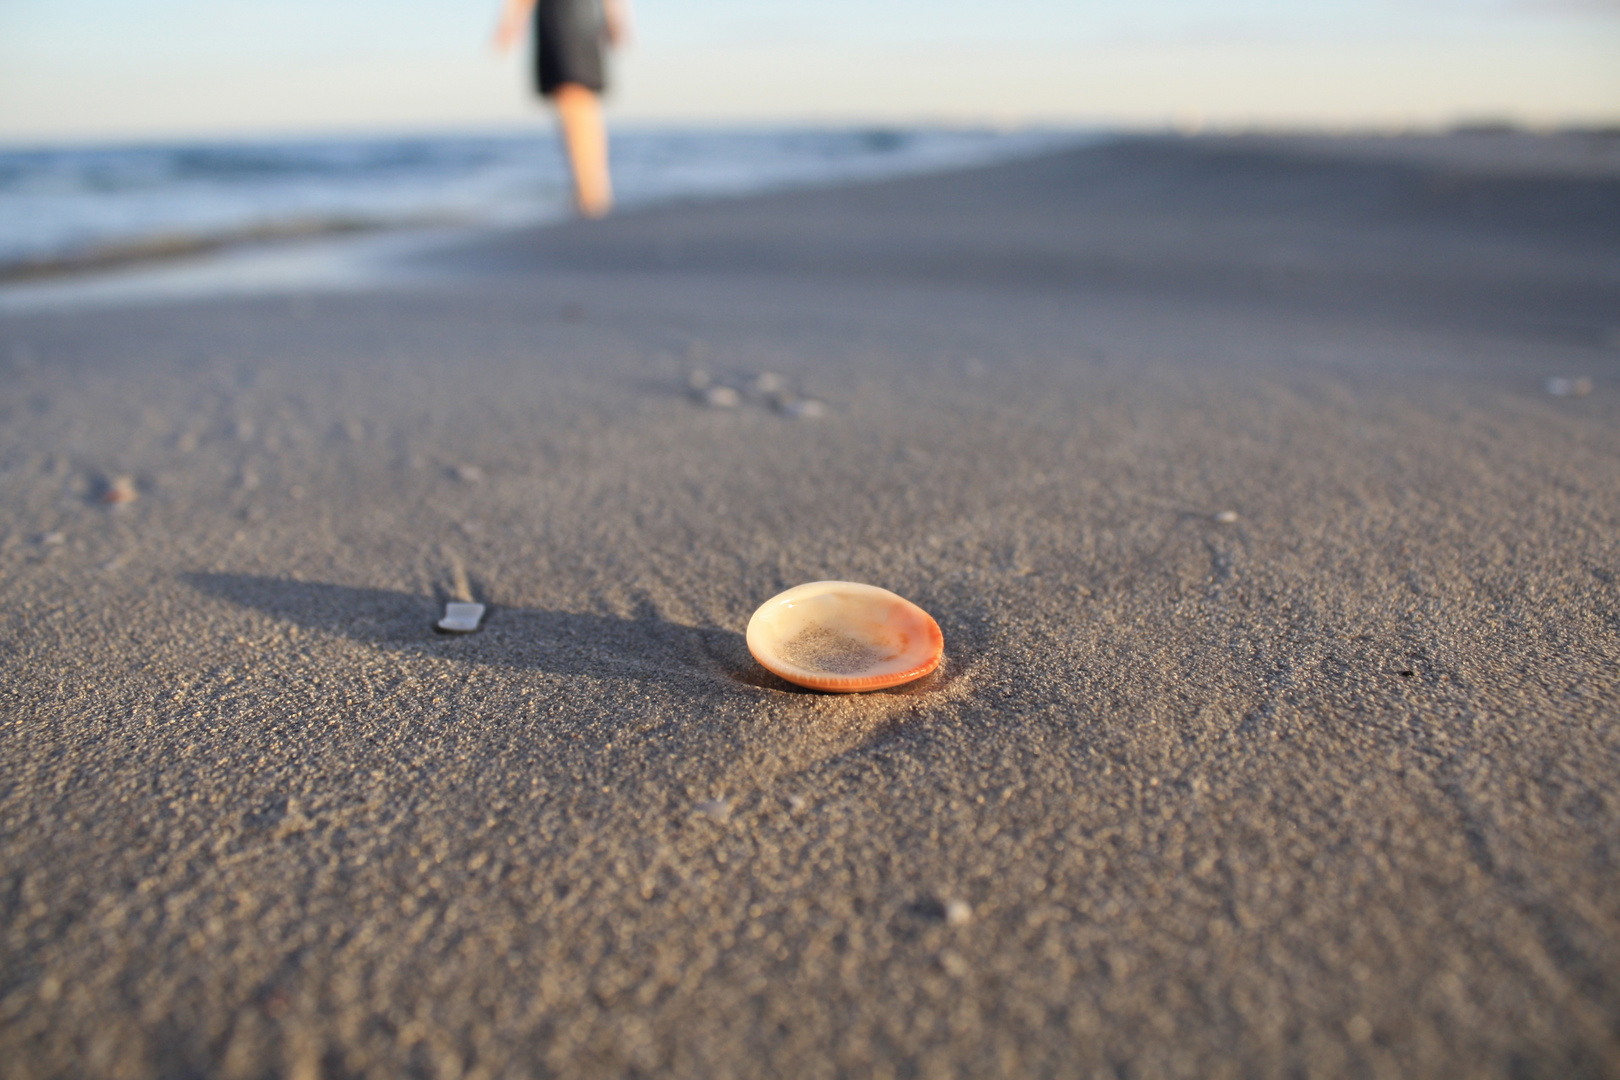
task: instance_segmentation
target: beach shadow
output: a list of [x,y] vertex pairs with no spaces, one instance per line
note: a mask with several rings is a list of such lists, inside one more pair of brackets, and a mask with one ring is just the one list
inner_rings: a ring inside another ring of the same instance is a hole
[[[712,626],[686,626],[647,612],[631,618],[489,604],[479,631],[466,635],[447,635],[435,631],[445,597],[244,574],[187,572],[181,579],[200,592],[255,610],[306,630],[338,635],[376,647],[467,662],[536,670],[558,675],[618,675],[665,680],[697,679],[806,698],[836,697],[796,686],[766,671],[750,656],[743,633]],[[937,673],[910,685],[859,697],[918,696],[938,687],[946,676]]]
[[[718,627],[682,625],[645,610],[630,618],[488,604],[481,630],[469,635],[443,635],[434,631],[444,597],[234,573],[187,573],[181,579],[200,592],[258,612],[292,628],[344,639],[412,658],[431,658],[469,667],[497,667],[585,681],[622,680],[660,689],[691,706],[662,716],[659,738],[681,751],[682,783],[725,794],[733,806],[763,813],[774,802],[763,795],[803,775],[924,731],[915,721],[931,707],[970,691],[971,681],[944,669],[905,687],[860,694],[827,694],[794,686],[762,669],[748,651],[743,633]],[[621,717],[573,734],[568,744],[576,750],[595,752],[627,731]],[[713,713],[729,717],[717,727],[702,720]],[[604,808],[623,795],[602,795]]]

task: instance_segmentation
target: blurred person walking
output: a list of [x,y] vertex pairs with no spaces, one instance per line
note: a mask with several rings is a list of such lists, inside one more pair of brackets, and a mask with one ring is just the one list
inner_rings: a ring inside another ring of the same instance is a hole
[[552,101],[557,110],[575,186],[576,203],[581,214],[593,218],[606,215],[613,201],[608,159],[608,142],[599,98],[606,84],[603,46],[616,45],[626,36],[627,14],[624,0],[505,0],[493,41],[497,52],[505,53],[516,43],[532,13],[535,35],[536,86],[539,93]]

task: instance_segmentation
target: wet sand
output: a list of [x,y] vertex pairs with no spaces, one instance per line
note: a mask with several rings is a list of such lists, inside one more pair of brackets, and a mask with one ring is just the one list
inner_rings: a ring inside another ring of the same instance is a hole
[[[0,1074],[10,1077],[1616,1076],[1620,1059],[1620,172],[1557,165],[1557,154],[1268,140],[1138,140],[949,176],[642,211],[605,222],[510,233],[426,258],[410,288],[9,315],[0,323]],[[830,577],[869,581],[916,600],[942,625],[948,661],[921,686],[855,697],[798,692],[751,663],[741,633],[754,606],[790,584]],[[490,605],[478,634],[440,637],[431,624],[458,595]],[[705,405],[689,387],[695,371],[738,392],[734,409]],[[1590,378],[1591,394],[1550,396],[1548,378]],[[135,501],[101,502],[126,477]]]

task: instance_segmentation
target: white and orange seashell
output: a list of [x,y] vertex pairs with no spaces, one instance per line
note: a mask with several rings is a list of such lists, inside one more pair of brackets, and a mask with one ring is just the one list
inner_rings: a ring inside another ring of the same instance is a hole
[[760,664],[778,676],[797,685],[830,692],[858,692],[888,688],[918,679],[936,670],[943,657],[943,637],[935,620],[917,605],[883,588],[846,581],[820,581],[794,587],[767,600],[751,617],[746,631],[747,647]]

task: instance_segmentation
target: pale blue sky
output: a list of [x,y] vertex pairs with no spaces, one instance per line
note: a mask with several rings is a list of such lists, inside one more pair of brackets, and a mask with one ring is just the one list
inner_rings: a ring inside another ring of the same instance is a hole
[[[1064,122],[1392,126],[1500,116],[1536,123],[1620,120],[1620,0],[1138,0],[1134,3],[1073,0],[635,0],[635,44],[619,58],[613,107],[620,120]],[[456,0],[0,0],[0,139],[510,124],[534,115],[521,56],[497,61],[486,48],[496,4]]]

